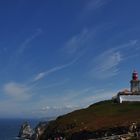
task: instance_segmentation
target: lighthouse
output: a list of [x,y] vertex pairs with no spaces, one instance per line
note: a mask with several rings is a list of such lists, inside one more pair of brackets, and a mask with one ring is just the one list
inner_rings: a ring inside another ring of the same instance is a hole
[[129,90],[125,90],[121,91],[117,94],[116,99],[119,103],[128,102],[140,102],[140,81],[138,77],[138,73],[135,69],[132,74],[132,78],[130,82],[130,92]]
[[138,79],[138,75],[137,71],[134,70],[133,74],[132,72],[132,80],[130,81],[131,87],[131,92],[134,94],[140,92],[140,80]]

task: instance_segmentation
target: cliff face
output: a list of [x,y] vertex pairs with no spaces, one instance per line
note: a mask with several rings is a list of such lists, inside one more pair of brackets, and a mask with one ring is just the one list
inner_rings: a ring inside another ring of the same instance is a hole
[[44,132],[47,126],[47,122],[41,122],[36,126],[35,131],[35,132],[30,139],[33,140],[40,140],[42,135],[43,135]]
[[45,128],[44,132],[41,136],[41,140],[45,140],[52,137],[66,137],[67,139],[71,139],[75,136],[79,134],[84,134],[88,133],[90,134],[94,132],[94,134],[97,133],[97,135],[100,131],[101,133],[106,130],[111,130],[109,129],[114,128],[114,131],[119,128],[127,128],[128,130],[128,126],[134,122],[140,123],[140,102],[130,103],[117,104],[112,101],[104,101],[92,105],[85,109],[77,110],[73,112],[59,117],[54,121],[50,122]]

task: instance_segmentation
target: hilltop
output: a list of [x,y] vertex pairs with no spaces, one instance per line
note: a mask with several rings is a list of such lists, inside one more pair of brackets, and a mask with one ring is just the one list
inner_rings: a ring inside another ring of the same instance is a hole
[[60,116],[54,121],[50,122],[48,126],[47,126],[43,135],[42,134],[42,139],[43,139],[52,135],[63,134],[61,135],[66,135],[70,137],[75,134],[77,134],[84,131],[87,132],[93,132],[104,131],[113,128],[121,128],[126,127],[133,123],[134,122],[140,123],[140,102],[128,102],[121,104],[115,103],[111,100],[107,100],[109,101],[102,101],[89,106],[88,108],[77,110],[62,116]]

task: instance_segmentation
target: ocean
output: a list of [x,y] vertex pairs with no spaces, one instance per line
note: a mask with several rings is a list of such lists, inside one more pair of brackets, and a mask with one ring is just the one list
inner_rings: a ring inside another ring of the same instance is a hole
[[30,123],[29,124],[33,127],[34,127],[38,124],[39,120],[31,119],[30,120],[26,119],[0,119],[0,140],[16,140],[16,138],[18,135],[21,124],[22,124],[26,121]]

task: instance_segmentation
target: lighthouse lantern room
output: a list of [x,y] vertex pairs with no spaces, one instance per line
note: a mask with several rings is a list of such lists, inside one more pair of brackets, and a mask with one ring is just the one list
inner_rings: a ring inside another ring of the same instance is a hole
[[134,69],[134,72],[132,74],[132,80],[130,81],[131,87],[131,91],[132,93],[136,93],[140,92],[140,80],[138,78],[138,74]]

